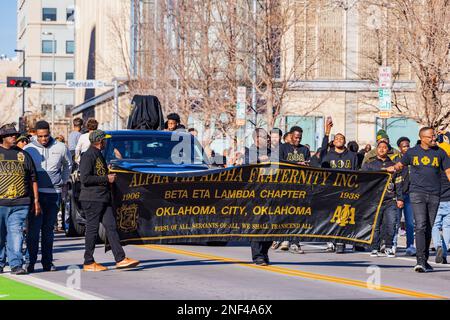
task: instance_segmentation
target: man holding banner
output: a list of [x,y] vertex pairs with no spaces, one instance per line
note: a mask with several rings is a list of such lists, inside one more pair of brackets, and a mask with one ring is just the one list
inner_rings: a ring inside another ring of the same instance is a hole
[[[395,257],[395,253],[392,248],[396,224],[396,217],[399,209],[403,208],[404,204],[402,192],[402,181],[396,178],[400,173],[395,173],[391,180],[384,198],[375,229],[374,237],[371,248],[372,249],[371,256],[376,257],[380,255],[379,249],[380,251],[381,240],[384,240],[385,245],[385,249],[384,253],[387,257],[391,258]],[[377,154],[377,158],[369,163],[365,163],[362,168],[363,171],[380,171],[396,164],[388,157],[389,145],[386,141],[380,140],[376,148]]]
[[[246,164],[255,163],[268,162],[271,155],[271,152],[269,148],[270,142],[269,136],[266,131],[262,128],[256,128],[253,133],[253,137],[254,143],[250,148],[246,149],[245,156],[245,160]],[[252,259],[256,265],[265,266],[269,265],[269,260],[268,251],[272,244],[272,241],[251,241],[251,245]]]

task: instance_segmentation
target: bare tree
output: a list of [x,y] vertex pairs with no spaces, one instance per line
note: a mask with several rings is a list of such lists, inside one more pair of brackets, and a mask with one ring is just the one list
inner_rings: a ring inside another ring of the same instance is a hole
[[[423,125],[439,128],[446,128],[450,123],[450,101],[448,84],[450,73],[450,1],[446,0],[432,0],[428,1],[410,0],[386,0],[374,1],[368,0],[363,3],[366,9],[376,7],[382,13],[380,17],[380,28],[376,31],[379,42],[379,52],[375,56],[374,62],[380,65],[394,65],[394,77],[398,79],[406,68],[412,68],[412,79],[416,84],[416,96],[414,103],[409,103],[406,98],[397,100],[397,95],[394,95],[394,104],[398,112],[410,116]],[[397,64],[391,59],[397,55]]]
[[[215,128],[233,135],[237,127],[231,119],[235,119],[237,86],[254,87],[257,93],[257,112],[264,115],[264,125],[272,127],[276,118],[281,115],[282,107],[288,97],[292,81],[299,79],[306,79],[324,51],[321,38],[317,42],[320,48],[313,53],[304,50],[306,42],[294,40],[299,18],[310,5],[311,1],[290,0],[281,1],[269,0],[256,0],[257,7],[254,12],[253,1],[231,0],[162,0],[137,6],[134,15],[136,21],[134,47],[135,69],[130,67],[130,48],[126,45],[127,21],[119,17],[110,17],[113,32],[116,36],[115,44],[120,57],[116,63],[123,64],[123,70],[129,77],[128,86],[131,94],[156,94],[162,102],[165,113],[178,112],[185,124],[190,114],[196,114],[207,129],[214,123]],[[317,106],[313,105],[299,110],[304,114],[313,111]],[[102,61],[105,68],[112,65],[110,61]],[[248,94],[247,105],[251,105],[251,98]],[[256,81],[253,75],[256,70]],[[228,121],[217,121],[224,118]],[[262,125],[262,121],[254,125]],[[307,58],[307,63],[301,63]]]

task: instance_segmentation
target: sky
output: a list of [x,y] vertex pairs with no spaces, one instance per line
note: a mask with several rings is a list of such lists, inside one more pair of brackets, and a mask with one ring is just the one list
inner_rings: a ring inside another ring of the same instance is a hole
[[16,20],[17,6],[17,0],[0,0],[0,55],[5,54],[9,57],[13,57],[17,55],[14,51],[16,48],[16,34],[17,24]]

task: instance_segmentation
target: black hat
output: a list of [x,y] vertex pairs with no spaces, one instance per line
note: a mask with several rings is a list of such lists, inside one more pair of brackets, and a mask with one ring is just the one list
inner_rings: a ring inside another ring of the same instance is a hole
[[106,138],[106,134],[104,131],[100,130],[93,130],[89,135],[89,139],[91,143],[96,143],[101,141]]
[[397,146],[400,147],[400,144],[404,141],[406,141],[410,143],[411,142],[409,138],[405,137],[400,137],[397,141]]
[[22,133],[17,139],[16,142],[25,141],[29,142],[31,137],[32,136],[26,133]]
[[7,125],[0,128],[0,138],[6,137],[9,136],[19,136],[20,134],[16,129],[15,127],[11,125],[12,126]]

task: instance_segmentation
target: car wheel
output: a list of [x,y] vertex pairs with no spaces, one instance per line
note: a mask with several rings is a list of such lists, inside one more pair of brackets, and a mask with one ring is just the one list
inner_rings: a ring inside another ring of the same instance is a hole
[[97,240],[97,244],[98,243],[104,244],[106,241],[106,230],[103,224],[101,223],[100,222],[99,228]]
[[74,198],[72,192],[71,194],[70,192],[68,201],[66,201],[65,206],[65,212],[69,215],[68,217],[65,230],[66,230],[66,235],[72,237],[79,237],[84,236],[85,232],[85,226],[78,223],[77,219],[77,215],[80,215],[78,209],[79,211],[79,209]]

